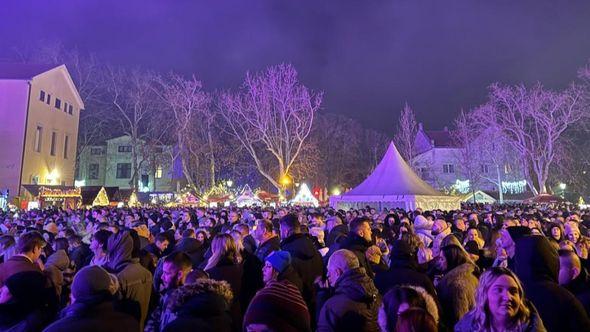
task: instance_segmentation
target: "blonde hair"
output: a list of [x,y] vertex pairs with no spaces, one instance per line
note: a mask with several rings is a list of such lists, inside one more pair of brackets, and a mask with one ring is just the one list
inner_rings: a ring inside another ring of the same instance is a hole
[[479,279],[479,283],[476,292],[476,305],[474,309],[474,320],[473,331],[490,331],[492,319],[488,303],[488,292],[490,288],[499,277],[503,276],[507,276],[513,279],[517,285],[519,295],[521,299],[516,316],[511,325],[504,331],[521,331],[523,326],[524,325],[528,324],[531,314],[525,303],[525,296],[523,287],[520,280],[518,278],[511,270],[501,267],[493,267],[484,272]]
[[226,257],[231,260],[235,264],[241,263],[242,259],[235,242],[233,238],[230,234],[219,234],[214,237],[211,246],[212,255],[209,259],[205,269],[206,270],[216,267],[222,258]]

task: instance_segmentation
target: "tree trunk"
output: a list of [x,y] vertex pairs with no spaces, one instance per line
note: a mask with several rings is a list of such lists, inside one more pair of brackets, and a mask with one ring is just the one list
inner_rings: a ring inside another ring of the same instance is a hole
[[500,204],[503,204],[504,202],[503,192],[501,176],[500,167],[497,163],[496,165],[498,186],[499,192],[499,200]]

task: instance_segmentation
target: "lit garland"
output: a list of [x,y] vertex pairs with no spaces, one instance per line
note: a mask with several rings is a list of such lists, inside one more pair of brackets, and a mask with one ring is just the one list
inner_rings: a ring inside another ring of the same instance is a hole
[[460,193],[466,194],[465,193],[469,192],[470,188],[470,181],[468,180],[464,180],[464,181],[457,179],[455,183],[452,187],[452,188]]
[[306,184],[301,184],[300,189],[296,196],[292,199],[291,204],[299,205],[303,205],[305,206],[310,205],[316,207],[319,205],[319,201],[313,196],[309,188]]
[[44,197],[42,198],[49,197],[77,197],[77,198],[81,197],[81,189],[79,188],[67,189],[64,190],[55,188],[49,188],[41,186],[39,190],[39,197]]
[[108,196],[104,187],[101,187],[101,188],[97,195],[92,204],[92,206],[109,206],[109,200]]
[[508,182],[502,181],[501,185],[503,193],[514,194],[519,194],[525,192],[527,184],[526,180],[520,180],[522,181],[518,181]]

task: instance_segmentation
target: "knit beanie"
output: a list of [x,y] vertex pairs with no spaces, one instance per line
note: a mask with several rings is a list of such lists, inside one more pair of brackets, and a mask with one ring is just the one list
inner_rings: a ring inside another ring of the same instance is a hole
[[250,324],[263,324],[273,331],[290,332],[307,331],[311,331],[311,325],[310,314],[298,288],[288,281],[272,281],[264,288],[260,290],[252,300],[244,316],[244,331]]
[[273,267],[276,270],[280,273],[284,272],[288,267],[291,263],[291,256],[289,252],[285,251],[273,251],[266,259]]
[[112,289],[112,281],[108,272],[100,266],[88,266],[81,269],[75,276],[71,288],[72,294],[77,301],[82,301],[92,299],[101,294],[111,293]]

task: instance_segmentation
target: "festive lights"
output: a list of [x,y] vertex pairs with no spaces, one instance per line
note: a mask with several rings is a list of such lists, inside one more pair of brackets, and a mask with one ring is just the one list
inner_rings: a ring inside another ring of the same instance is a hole
[[312,194],[308,186],[304,183],[300,185],[300,189],[296,196],[291,200],[291,204],[298,205],[307,206],[311,206],[315,207],[319,206],[319,202]]
[[452,188],[460,193],[464,194],[470,191],[470,181],[468,180],[461,180],[457,179],[455,183],[452,187]]
[[501,185],[503,193],[514,194],[519,194],[525,192],[527,184],[526,180],[519,180],[521,181],[516,181],[510,182],[506,181],[502,181]]

